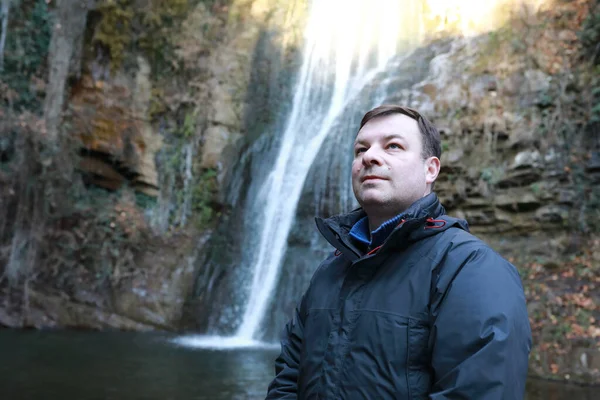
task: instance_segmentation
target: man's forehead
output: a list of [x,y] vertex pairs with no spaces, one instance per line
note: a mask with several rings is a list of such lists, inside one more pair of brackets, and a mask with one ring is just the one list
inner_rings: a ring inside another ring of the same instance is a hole
[[412,137],[415,137],[418,141],[420,138],[420,132],[417,121],[403,114],[394,114],[389,116],[377,117],[372,120],[367,122],[359,131],[355,139],[356,142],[374,138],[377,139],[385,139],[398,138],[408,140]]

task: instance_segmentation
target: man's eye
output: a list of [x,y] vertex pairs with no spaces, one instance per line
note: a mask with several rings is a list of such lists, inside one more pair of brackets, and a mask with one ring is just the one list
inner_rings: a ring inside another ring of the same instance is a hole
[[388,145],[389,148],[394,149],[402,149],[402,146],[396,143],[392,143]]
[[355,149],[355,155],[358,155],[366,151],[366,148],[363,147]]

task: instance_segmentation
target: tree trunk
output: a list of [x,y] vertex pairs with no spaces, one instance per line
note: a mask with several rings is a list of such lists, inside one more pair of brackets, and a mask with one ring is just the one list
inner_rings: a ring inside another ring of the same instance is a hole
[[2,0],[0,11],[0,72],[3,72],[4,52],[5,46],[8,27],[9,12],[10,6],[10,0]]
[[65,89],[72,57],[78,42],[83,40],[83,36],[90,4],[80,0],[57,0],[55,18],[50,45],[48,58],[49,66],[49,76],[44,108],[44,115],[48,139],[55,142],[58,138],[58,129],[64,104]]

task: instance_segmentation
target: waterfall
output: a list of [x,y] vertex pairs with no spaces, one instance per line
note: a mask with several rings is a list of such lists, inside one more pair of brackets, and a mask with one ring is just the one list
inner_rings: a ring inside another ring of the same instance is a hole
[[[249,296],[237,336],[244,339],[253,339],[259,330],[270,298],[276,284],[290,229],[305,180],[314,159],[333,124],[347,105],[378,71],[382,70],[398,50],[400,33],[404,33],[406,40],[416,39],[419,26],[401,26],[397,17],[403,14],[398,1],[383,0],[365,1],[331,0],[313,2],[305,35],[304,58],[295,92],[291,114],[281,140],[281,147],[270,173],[262,184],[257,196],[249,205],[248,213],[256,219],[258,245],[251,256],[253,276],[248,292]],[[419,7],[418,2],[407,2],[414,7]]]
[[[318,205],[330,172],[327,165],[340,165],[343,153],[351,150],[337,145],[353,139],[356,127],[349,123],[351,118],[356,122],[356,114],[362,115],[370,107],[384,101],[410,103],[398,89],[411,93],[410,89],[431,72],[429,63],[434,55],[423,50],[406,63],[404,57],[424,41],[427,32],[445,29],[445,23],[454,21],[451,17],[454,4],[467,4],[466,0],[453,0],[433,14],[430,6],[440,0],[313,0],[311,4],[304,36],[304,47],[291,109],[272,156],[261,155],[262,173],[254,174],[243,214],[246,222],[241,248],[243,252],[240,262],[235,264],[235,283],[227,286],[246,298],[216,313],[215,323],[209,325],[209,331],[218,332],[235,317],[234,335],[229,337],[182,338],[178,343],[196,346],[231,347],[262,345],[258,340],[264,337],[268,311],[279,284],[282,266],[288,247],[288,241],[308,173],[316,164],[326,166],[316,173],[328,177],[318,183],[311,201]],[[484,10],[476,9],[478,15],[468,16],[489,30],[500,23],[502,14],[493,12],[500,4],[515,0],[492,0]],[[323,154],[336,156],[336,163],[317,163],[316,157],[322,149],[328,149]],[[343,192],[349,192],[349,178],[338,186]],[[464,23],[459,28],[472,33],[475,25]],[[234,185],[239,189],[242,177],[238,177]],[[342,173],[334,179],[345,179]],[[337,204],[350,204],[343,199]],[[367,92],[371,98],[362,98]]]
[[183,178],[183,204],[181,208],[179,220],[179,225],[182,227],[186,225],[188,216],[191,214],[192,206],[192,184],[194,176],[193,175],[193,160],[196,151],[195,141],[185,144],[182,152],[185,160],[181,167],[181,174]]

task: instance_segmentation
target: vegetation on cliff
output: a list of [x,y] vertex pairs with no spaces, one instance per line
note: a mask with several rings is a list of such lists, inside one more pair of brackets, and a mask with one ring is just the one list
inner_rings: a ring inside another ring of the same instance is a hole
[[[201,133],[213,128],[214,137],[227,136],[224,127],[241,125],[236,106],[246,94],[244,84],[233,94],[224,90],[220,98],[210,97],[207,81],[223,79],[211,73],[208,56],[223,37],[227,22],[243,20],[242,12],[227,13],[229,2],[214,0],[178,0],[160,1],[104,0],[88,3],[80,14],[68,13],[73,1],[3,0],[2,4],[10,4],[10,14],[0,33],[6,42],[0,48],[0,254],[0,326],[44,326],[29,314],[30,299],[43,293],[112,312],[135,309],[142,300],[117,301],[122,293],[148,287],[157,293],[161,289],[144,281],[149,275],[170,281],[185,268],[199,233],[213,227],[222,210],[219,197],[221,165],[201,159],[205,138]],[[558,169],[553,179],[575,189],[560,194],[562,207],[545,209],[540,228],[558,229],[568,238],[552,242],[557,258],[536,254],[530,247],[512,261],[519,267],[529,301],[536,346],[532,355],[532,372],[558,379],[573,379],[574,360],[589,350],[600,351],[600,297],[600,243],[594,238],[600,231],[600,186],[589,177],[600,170],[600,4],[597,0],[560,1],[541,15],[514,18],[504,27],[487,35],[475,62],[464,73],[493,82],[484,90],[501,97],[492,77],[523,82],[524,70],[527,83],[540,86],[534,97],[514,106],[531,135],[509,149],[515,153],[529,146],[542,155],[556,154]],[[162,141],[151,163],[158,165],[158,197],[137,181],[140,173],[126,164],[149,145],[139,138],[143,130],[157,132]],[[506,163],[487,158],[472,175],[476,185],[493,194],[508,183]],[[506,199],[503,211],[512,212],[538,204],[551,188],[542,181],[520,184],[527,195],[525,200]],[[101,162],[116,183],[110,187],[81,164],[83,159]],[[150,327],[174,328],[178,314],[162,320],[156,316],[166,304],[157,300]],[[470,125],[473,112],[466,107],[444,110],[457,124]],[[139,101],[131,92],[141,88],[149,92],[133,116],[122,103]],[[178,255],[161,261],[174,267],[156,276],[155,259],[161,252]],[[266,119],[255,125],[257,132],[273,122],[266,110],[275,104],[269,102],[255,113]],[[112,152],[87,144],[86,134],[96,141],[102,132]],[[476,104],[495,114],[494,124],[509,110],[492,104]],[[466,179],[451,171],[446,179],[459,193]],[[589,367],[577,380],[600,381],[600,371]],[[494,128],[490,150],[502,139],[501,130]],[[220,115],[209,115],[207,109],[218,102]],[[233,66],[232,56],[216,60]],[[147,64],[151,65],[147,76],[138,72]],[[527,234],[527,220],[516,234]],[[139,325],[122,324],[117,327],[137,329]],[[255,88],[256,99],[267,89]],[[71,44],[61,47],[57,36]],[[453,150],[446,138],[444,152]],[[123,114],[126,123],[116,123]],[[481,212],[472,219],[487,217]],[[56,25],[65,22],[63,32]],[[257,64],[254,69],[269,69]]]
[[[488,195],[511,221],[514,230],[503,233],[493,242],[519,269],[527,296],[534,339],[530,367],[533,374],[557,379],[584,382],[599,382],[600,368],[593,360],[600,354],[600,257],[598,237],[600,230],[600,192],[599,179],[600,166],[599,81],[600,2],[594,1],[560,1],[537,15],[519,13],[504,27],[488,35],[483,42],[481,51],[476,55],[469,72],[472,76],[487,79],[494,101],[477,105],[490,124],[496,124],[489,146],[493,148],[481,171],[480,180]],[[531,87],[531,95],[518,97],[518,103],[508,104],[501,100],[515,90],[510,85],[496,86],[499,80],[521,82]],[[453,110],[456,119],[473,123],[473,111]],[[514,115],[512,128],[494,116],[505,113]],[[529,209],[534,218],[519,218],[519,213],[526,215]],[[496,148],[504,148],[505,157],[498,157]],[[504,221],[495,221],[490,230],[497,228]],[[510,138],[502,135],[512,129]],[[477,226],[486,222],[473,220]],[[549,200],[550,206],[540,207]]]
[[[162,106],[143,108],[148,114],[128,117],[134,127],[140,126],[136,119],[142,118],[147,126],[154,125],[167,141],[158,156],[166,198],[157,199],[137,190],[125,180],[115,191],[98,188],[93,173],[81,166],[92,155],[113,169],[110,173],[124,176],[131,181],[136,174],[112,154],[93,153],[86,145],[81,123],[101,125],[96,114],[87,120],[81,113],[90,111],[95,93],[111,96],[103,81],[134,71],[137,56],[149,59],[154,94],[161,93],[165,79],[185,83],[186,70],[173,39],[178,34],[182,21],[197,3],[185,0],[151,1],[143,4],[113,0],[85,3],[68,0],[51,3],[40,0],[12,1],[6,25],[6,46],[2,47],[0,75],[0,296],[3,301],[0,325],[19,326],[42,326],[43,322],[30,313],[30,295],[41,292],[118,312],[115,297],[119,291],[131,291],[131,285],[141,286],[153,274],[163,274],[148,261],[146,255],[161,248],[173,249],[172,237],[177,237],[177,248],[162,269],[176,271],[192,252],[190,245],[214,223],[217,188],[216,170],[200,166],[197,155],[200,141],[196,124],[200,123],[186,92],[165,99],[155,95],[150,102]],[[77,105],[69,99],[79,90],[84,77],[98,72],[93,85]],[[222,3],[210,1],[202,2],[207,14],[221,12]],[[94,294],[94,300],[80,298],[84,288]],[[122,140],[121,132],[114,132],[115,143]],[[121,86],[112,92],[127,93]],[[84,7],[78,15],[72,7]],[[112,124],[114,129],[126,125]],[[51,118],[57,122],[50,128]]]

